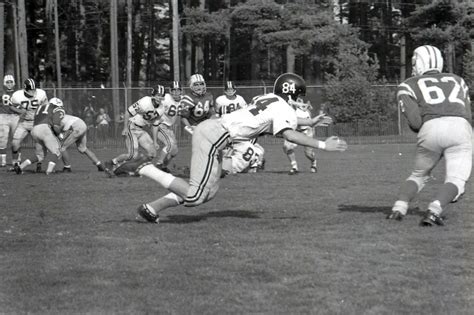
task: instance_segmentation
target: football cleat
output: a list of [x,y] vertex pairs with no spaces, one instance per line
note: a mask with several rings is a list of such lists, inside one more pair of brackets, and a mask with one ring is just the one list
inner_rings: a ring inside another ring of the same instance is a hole
[[101,162],[100,164],[96,165],[99,172],[105,172],[106,168],[105,167]]
[[444,226],[444,219],[440,216],[439,216],[428,210],[423,218],[420,223],[420,226],[430,227],[436,225],[440,226]]
[[317,167],[315,166],[311,166],[311,170],[310,168],[311,173],[317,173]]
[[393,211],[388,215],[387,215],[386,219],[399,221],[403,220],[404,215],[401,212],[397,211]]
[[167,168],[167,167],[160,163],[156,163],[156,165],[155,166],[162,171],[167,173],[171,173],[170,169]]
[[23,170],[21,169],[19,164],[17,163],[15,163],[13,168],[16,174],[21,175],[19,174],[23,174]]
[[133,159],[123,163],[113,171],[116,176],[131,176],[138,175],[138,172],[142,167],[151,163],[149,158],[144,156],[142,156],[135,159]]
[[104,162],[105,168],[111,170],[112,172],[115,166],[112,160],[108,160]]
[[41,162],[37,162],[36,167],[36,173],[41,173],[42,171],[42,164]]
[[159,215],[155,214],[156,213],[151,212],[146,204],[142,204],[137,208],[137,212],[139,216],[149,222],[154,223],[159,223]]
[[71,167],[63,167],[63,168],[62,172],[65,173],[71,173],[72,172]]
[[293,167],[288,173],[290,175],[294,175],[298,173],[299,172],[297,168]]

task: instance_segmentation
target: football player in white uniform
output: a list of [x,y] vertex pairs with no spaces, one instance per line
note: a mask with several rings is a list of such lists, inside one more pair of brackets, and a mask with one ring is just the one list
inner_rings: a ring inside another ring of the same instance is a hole
[[215,109],[217,117],[221,117],[221,116],[232,112],[238,109],[245,108],[247,105],[247,103],[243,97],[237,94],[236,87],[232,81],[227,81],[224,88],[224,94],[216,98],[215,105]]
[[65,114],[62,118],[56,130],[58,133],[58,137],[61,141],[60,151],[62,155],[62,159],[64,164],[63,172],[71,172],[71,167],[69,154],[66,149],[75,142],[78,151],[82,154],[84,154],[90,159],[100,172],[106,171],[105,167],[97,157],[87,146],[87,125],[83,120],[76,116]]
[[397,200],[392,207],[392,211],[386,219],[401,221],[407,213],[409,204],[422,190],[429,179],[432,171],[441,161],[445,161],[445,179],[427,208],[426,214],[420,222],[421,226],[445,225],[442,213],[448,204],[456,201],[465,192],[465,185],[470,177],[472,166],[472,128],[471,105],[468,88],[464,80],[455,74],[443,73],[443,59],[440,49],[430,45],[424,45],[415,49],[412,57],[413,75],[398,86],[397,99],[401,109],[406,118],[411,129],[417,133],[417,140],[414,168],[411,174],[401,185]]
[[165,94],[165,88],[161,85],[157,85],[152,90],[150,96],[143,97],[129,107],[125,114],[125,120],[128,122],[122,134],[126,135],[125,141],[128,153],[121,154],[109,161],[104,162],[106,167],[109,171],[115,170],[116,166],[125,161],[135,159],[139,156],[139,147],[143,148],[146,153],[146,158],[152,160],[156,155],[156,150],[154,142],[148,131],[144,129],[151,125],[157,125],[160,117],[163,115],[163,106],[160,106]]
[[157,223],[159,219],[158,213],[164,209],[182,204],[186,206],[197,206],[212,199],[218,191],[222,168],[220,155],[222,150],[235,138],[252,139],[264,133],[270,133],[295,143],[329,151],[345,151],[348,144],[343,140],[336,137],[329,137],[323,142],[305,135],[295,130],[298,124],[315,125],[319,119],[298,120],[294,109],[288,104],[288,100],[295,99],[306,92],[306,84],[301,76],[291,73],[285,73],[278,77],[274,84],[274,92],[254,98],[252,102],[247,108],[235,111],[218,119],[208,119],[197,125],[194,131],[192,141],[192,155],[189,181],[174,176],[158,169],[151,163],[147,162],[137,165],[129,165],[136,170],[137,174],[148,177],[170,191],[170,193],[154,201],[139,206],[137,210],[138,214],[147,221]]
[[[39,88],[36,88],[36,82],[30,78],[24,81],[23,89],[15,92],[12,96],[11,101],[15,111],[20,114],[19,122],[13,135],[12,144],[12,161],[19,160],[19,155],[21,143],[24,139],[31,131],[33,128],[35,114],[39,106],[48,106],[48,99],[45,91]],[[37,171],[41,168],[39,163],[37,166]]]
[[[291,175],[297,174],[299,172],[295,154],[294,150],[295,150],[298,145],[289,141],[285,140],[283,146],[283,150],[287,156],[290,162],[291,167],[289,173]],[[300,98],[290,104],[294,106],[298,118],[307,119],[311,118],[311,113],[312,107],[310,101],[305,102]],[[312,147],[305,147],[304,150],[305,155],[310,162],[311,163],[310,170],[313,174],[317,172],[317,162],[315,152]],[[310,137],[314,137],[314,128],[311,126],[298,126],[297,130],[305,134]],[[332,118],[328,117],[326,119],[330,120]]]
[[162,104],[164,112],[160,118],[157,126],[153,126],[153,131],[154,141],[156,144],[158,139],[162,143],[162,147],[158,150],[156,166],[162,170],[168,172],[170,172],[168,168],[169,162],[178,154],[178,146],[176,137],[173,129],[181,110],[180,111],[181,106],[180,102],[183,94],[183,90],[179,81],[174,81],[169,93],[165,94]]
[[19,114],[12,109],[11,98],[14,92],[15,85],[15,81],[13,75],[5,75],[3,80],[2,101],[0,105],[0,167],[6,167],[6,152],[8,144],[9,137],[14,131],[18,123],[19,118]]

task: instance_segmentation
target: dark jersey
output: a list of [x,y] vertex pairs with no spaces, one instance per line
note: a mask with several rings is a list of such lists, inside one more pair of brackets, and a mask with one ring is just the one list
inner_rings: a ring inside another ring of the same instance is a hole
[[14,90],[8,91],[10,90],[2,90],[1,92],[2,98],[2,102],[0,105],[0,114],[15,114],[17,113],[12,110],[11,109],[12,104],[11,101],[11,97],[14,92]]
[[189,123],[194,126],[207,119],[213,114],[214,110],[214,104],[213,95],[208,92],[201,96],[198,96],[193,94],[185,95],[182,99],[180,103],[183,109],[183,113],[186,112],[187,114],[182,116],[188,119]]
[[63,107],[54,105],[49,103],[38,106],[35,113],[34,120],[34,125],[47,124],[51,126],[58,125],[65,113]]
[[468,88],[463,79],[456,75],[445,73],[434,73],[413,77],[406,80],[398,87],[397,97],[400,102],[404,97],[408,97],[413,100],[418,104],[418,110],[423,123],[431,119],[446,116],[454,116],[463,117],[471,122],[471,112]]

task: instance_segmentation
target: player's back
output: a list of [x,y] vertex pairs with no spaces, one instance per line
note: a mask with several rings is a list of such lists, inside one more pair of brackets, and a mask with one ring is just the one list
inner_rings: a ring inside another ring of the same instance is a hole
[[161,118],[161,122],[159,122],[168,126],[172,126],[176,121],[178,115],[180,111],[180,106],[181,106],[179,101],[175,101],[173,97],[168,93],[166,93],[164,98],[162,102],[162,106],[164,112]]
[[454,74],[444,73],[428,73],[423,75],[410,78],[403,82],[398,89],[398,93],[407,94],[414,98],[418,103],[423,122],[436,118],[446,116],[452,116],[463,117],[469,120],[471,115],[470,104],[467,86],[462,78]]
[[6,89],[1,91],[2,98],[2,102],[0,105],[0,114],[17,114],[12,110],[11,109],[11,98],[14,92],[14,90],[6,90]]
[[58,106],[50,103],[46,103],[41,105],[37,107],[34,118],[34,125],[46,124],[53,125],[57,119],[58,121],[60,117],[56,118],[55,119],[55,115],[59,115],[58,110],[61,110],[64,115],[64,110],[62,106]]

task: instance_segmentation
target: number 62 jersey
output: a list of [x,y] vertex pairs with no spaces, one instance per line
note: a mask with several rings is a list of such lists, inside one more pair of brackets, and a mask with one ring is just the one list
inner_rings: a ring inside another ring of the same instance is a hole
[[462,78],[456,75],[447,73],[426,73],[426,74],[409,78],[399,85],[397,93],[397,100],[410,125],[415,132],[420,129],[422,124],[431,119],[447,116],[451,116],[462,117],[471,122],[471,112],[469,94],[467,85]]

